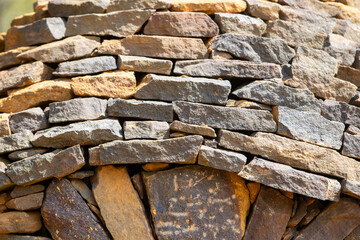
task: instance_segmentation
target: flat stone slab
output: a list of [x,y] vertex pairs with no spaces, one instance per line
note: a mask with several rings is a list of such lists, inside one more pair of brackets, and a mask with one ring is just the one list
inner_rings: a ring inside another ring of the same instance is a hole
[[58,148],[62,148],[79,144],[82,145],[97,145],[111,141],[123,139],[122,129],[120,124],[118,120],[108,119],[104,119],[102,120],[88,121],[84,122],[74,123],[66,126],[54,127],[44,130],[37,132],[31,139],[32,143],[35,147]]
[[173,72],[177,75],[185,75],[197,77],[205,77],[216,78],[220,77],[231,78],[243,78],[262,79],[281,78],[282,76],[281,70],[280,66],[275,64],[269,63],[258,63],[239,60],[206,59],[202,60],[197,60],[177,61]]
[[40,213],[36,212],[11,211],[3,213],[0,213],[0,233],[2,234],[17,233],[34,233],[38,231],[42,228],[41,216]]
[[6,207],[9,209],[14,209],[20,211],[26,211],[33,210],[41,208],[44,196],[44,193],[34,193],[36,194],[32,194],[25,196],[17,198],[11,200],[6,203]]
[[190,124],[182,122],[176,120],[171,123],[170,128],[171,130],[176,131],[192,134],[196,135],[200,135],[208,137],[215,138],[216,136],[215,130],[213,128],[203,125],[198,125]]
[[201,39],[193,38],[170,37],[158,36],[134,35],[118,40],[104,40],[102,44],[98,50],[99,54],[120,55],[142,56],[149,57],[173,59],[193,59],[206,58],[208,50]]
[[346,179],[341,182],[342,192],[343,193],[353,197],[356,198],[360,199],[360,183],[355,181],[347,180]]
[[53,71],[54,76],[64,77],[68,77],[82,75],[93,74],[108,71],[114,70],[118,69],[115,57],[110,56],[98,56],[100,57],[95,57],[78,60],[67,62],[60,63],[58,67],[54,73]]
[[10,125],[12,133],[16,133],[27,130],[34,132],[40,130],[44,129],[49,127],[48,121],[46,116],[43,110],[39,107],[35,108],[28,109],[17,113],[15,113],[10,115]]
[[171,2],[167,0],[112,0],[109,5],[107,9],[108,12],[121,10],[140,9],[167,9],[171,6]]
[[89,149],[90,159],[90,165],[94,166],[99,165],[122,164],[157,162],[185,164],[193,164],[196,162],[196,158],[200,149],[200,146],[203,140],[202,136],[187,136],[173,139],[157,140],[143,140],[121,141],[115,141],[108,143]]
[[156,73],[161,74],[170,75],[172,70],[173,65],[172,61],[168,60],[158,59],[145,57],[135,56],[119,55],[118,62],[119,69],[123,71],[133,71],[137,72]]
[[352,125],[356,127],[360,128],[360,108],[343,102],[339,102],[331,100],[326,99],[323,103],[321,109],[322,115],[326,118],[330,120],[342,122],[346,124]]
[[276,124],[271,113],[268,111],[229,107],[224,107],[178,101],[173,103],[175,112],[181,121],[187,123],[199,125],[203,124],[214,128],[218,128],[234,130],[258,131],[271,132],[276,132]]
[[48,149],[40,148],[30,148],[32,149],[21,150],[13,152],[8,155],[8,158],[13,161],[16,161],[21,160],[25,158],[40,154],[42,154],[48,152]]
[[156,101],[140,101],[117,99],[108,99],[108,112],[109,116],[116,117],[124,117],[148,119],[150,120],[172,122],[173,120],[173,107],[171,103],[160,102]]
[[146,22],[155,11],[156,10],[129,10],[127,11],[119,11],[102,14],[97,14],[97,13],[81,15],[71,16],[67,19],[65,36],[84,35],[107,36],[120,37],[125,37],[134,34],[141,29],[142,25]]
[[360,85],[360,70],[350,67],[344,66],[340,66],[337,73],[336,77],[341,79],[352,83],[359,87]]
[[126,140],[135,139],[159,139],[157,140],[169,138],[170,132],[170,127],[168,123],[167,122],[155,121],[125,121],[123,125],[124,133],[124,137]]
[[49,123],[69,122],[73,121],[94,120],[101,119],[106,117],[107,104],[107,100],[91,97],[93,98],[79,98],[61,102],[51,103],[49,105]]
[[45,190],[45,186],[40,184],[33,184],[35,185],[23,186],[17,186],[11,191],[10,196],[13,198],[17,198],[28,195],[40,192],[42,192]]
[[78,15],[90,13],[101,13],[105,12],[110,2],[109,0],[94,1],[90,0],[80,1],[72,1],[70,2],[66,0],[52,0],[48,2],[48,9],[50,16],[57,17],[68,17],[72,15]]
[[24,62],[22,60],[17,58],[20,54],[29,50],[33,48],[31,47],[20,47],[15,49],[14,49],[4,52],[0,51],[0,70],[7,69],[5,68],[11,67],[17,65],[19,65]]
[[251,181],[258,182],[267,186],[278,189],[303,195],[322,200],[339,201],[340,198],[341,184],[336,180],[298,170],[286,165],[272,162],[256,157],[249,163],[245,166],[238,175],[245,179]]
[[275,20],[279,18],[279,13],[281,5],[277,4],[277,2],[266,1],[256,0],[246,0],[247,6],[246,12],[250,15],[254,17],[257,17],[264,20]]
[[201,1],[197,1],[179,0],[175,0],[171,1],[171,11],[180,12],[203,12],[209,15],[211,15],[217,12],[228,13],[239,13],[245,11],[247,5],[245,1],[241,0],[225,0]]
[[97,206],[96,199],[95,201],[94,195],[93,193],[85,182],[79,179],[71,179],[71,183],[74,188],[79,192],[83,199],[85,199],[87,203],[93,205],[93,206]]
[[27,149],[32,147],[32,145],[30,141],[30,138],[34,136],[33,135],[31,131],[26,130],[24,131],[0,138],[0,154],[7,153],[19,150]]
[[149,74],[145,76],[137,87],[137,91],[134,96],[138,99],[160,100],[165,101],[173,101],[180,100],[192,102],[208,103],[210,104],[225,105],[231,90],[231,85],[230,81],[202,78],[168,77],[153,74]]
[[27,158],[23,160],[10,164],[7,169],[6,173],[12,180],[12,181],[18,185],[28,185],[42,181],[54,177],[60,178],[76,171],[81,168],[85,165],[85,160],[82,152],[79,146],[74,146],[61,151],[57,151],[37,156]]
[[360,159],[360,135],[352,135],[348,133],[344,133],[344,138],[343,147],[341,153],[342,154],[351,157],[355,158]]

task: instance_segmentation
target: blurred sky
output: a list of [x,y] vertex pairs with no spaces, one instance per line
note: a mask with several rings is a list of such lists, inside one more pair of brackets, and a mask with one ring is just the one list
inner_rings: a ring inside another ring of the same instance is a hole
[[12,19],[25,13],[28,13],[33,12],[33,4],[36,0],[0,0],[0,32],[6,32],[9,27],[12,20]]

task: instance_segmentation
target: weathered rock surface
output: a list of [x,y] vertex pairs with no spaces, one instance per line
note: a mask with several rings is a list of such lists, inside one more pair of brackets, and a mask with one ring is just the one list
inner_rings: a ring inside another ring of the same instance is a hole
[[79,179],[71,179],[71,183],[74,188],[79,192],[83,199],[87,200],[85,201],[92,205],[97,206],[96,200],[95,199],[93,193],[85,182]]
[[205,13],[179,12],[157,12],[150,18],[144,29],[144,34],[149,35],[169,36],[190,37],[213,37],[219,34],[219,29],[215,22]]
[[241,0],[218,0],[208,1],[204,0],[193,2],[195,1],[183,0],[172,0],[171,3],[171,11],[180,12],[203,12],[209,15],[211,15],[217,12],[228,13],[236,13],[243,12],[246,8],[247,5],[245,1]]
[[66,24],[66,36],[81,35],[110,36],[119,37],[125,37],[134,34],[141,29],[142,25],[146,22],[155,11],[153,10],[130,10],[126,11],[119,11],[103,14],[89,14],[74,16],[70,16]]
[[285,191],[292,192],[318,199],[323,200],[338,201],[340,198],[341,184],[336,180],[298,170],[297,170],[289,166],[264,160],[260,158],[255,157],[249,164],[245,166],[239,174],[244,179],[251,181],[259,182],[267,186]]
[[93,190],[96,200],[99,205],[101,213],[104,218],[106,225],[114,240],[129,239],[129,240],[148,239],[153,239],[152,231],[149,224],[146,216],[144,207],[136,191],[133,186],[129,175],[127,171],[126,167],[116,168],[113,166],[106,166],[97,168],[93,183]]
[[334,150],[321,147],[311,144],[290,139],[269,133],[257,133],[253,136],[249,136],[239,133],[222,130],[219,145],[225,148],[238,151],[248,152],[255,155],[259,155],[279,163],[285,164],[295,168],[307,170],[316,173],[324,174],[356,181],[360,181],[360,174],[356,169],[360,168],[360,163],[354,159],[343,156]]
[[231,172],[237,172],[241,171],[241,170],[245,164],[247,159],[243,154],[217,149],[205,146],[201,146],[198,158],[198,164],[201,165]]
[[341,185],[342,189],[342,193],[346,194],[355,198],[356,198],[360,199],[360,183],[355,181],[347,180],[346,179],[342,181]]
[[39,107],[35,108],[33,108],[29,109],[16,113],[10,115],[10,125],[12,133],[18,133],[22,131],[27,130],[34,132],[43,129],[48,128],[49,124],[46,116],[43,110]]
[[346,133],[344,133],[344,140],[343,147],[341,152],[342,154],[347,156],[356,158],[360,159],[360,135],[353,135]]
[[2,137],[7,136],[11,134],[11,131],[9,119],[10,115],[8,114],[0,114],[0,137]]
[[92,177],[94,175],[94,171],[90,170],[86,170],[82,171],[78,171],[67,176],[67,178],[72,179],[82,179]]
[[126,140],[135,139],[164,139],[169,138],[170,132],[170,128],[168,123],[166,122],[154,121],[125,121],[123,125],[124,133],[124,137]]
[[119,55],[118,62],[119,69],[123,71],[133,71],[137,72],[156,73],[161,74],[170,75],[172,70],[173,65],[172,61],[168,60],[149,58],[145,57],[133,56]]
[[6,172],[6,168],[5,170],[3,163],[0,169],[0,191],[6,190],[14,186],[15,185],[7,175],[5,172]]
[[343,102],[339,102],[326,99],[322,104],[321,110],[324,117],[330,120],[342,122],[346,124],[349,124],[354,126],[360,128],[360,108],[347,104]]
[[360,225],[352,231],[346,238],[343,239],[345,240],[357,240],[358,238],[359,235],[360,237]]
[[354,42],[360,43],[360,38],[359,40],[360,34],[360,26],[349,21],[345,20],[337,20],[336,23],[335,27],[333,29],[332,33],[340,35],[344,37],[349,40],[356,41]]
[[53,75],[63,77],[68,77],[82,75],[93,74],[108,71],[115,70],[118,68],[117,65],[116,60],[114,57],[110,56],[98,56],[100,57],[95,57],[78,60],[67,62],[60,63],[58,67],[54,73],[53,71]]
[[232,86],[229,81],[220,80],[203,78],[170,77],[151,74],[147,74],[142,80],[141,83],[137,87],[137,91],[134,96],[138,99],[144,99],[168,101],[173,101],[180,100],[192,102],[208,103],[210,104],[225,105]]
[[29,236],[13,235],[0,235],[0,240],[52,240],[49,238],[45,237]]
[[80,58],[89,57],[98,46],[100,46],[100,40],[98,37],[94,37],[74,36],[75,37],[70,37],[63,40],[50,43],[34,48],[33,48],[18,55],[18,58],[23,59],[33,59],[44,62],[53,63],[63,62]]
[[22,186],[17,186],[11,191],[10,195],[12,198],[16,198],[32,194],[44,191],[45,190],[45,186],[40,184],[34,184],[36,185]]
[[273,3],[269,1],[255,0],[245,0],[247,4],[246,12],[250,15],[254,17],[257,17],[266,21],[269,20],[275,20],[279,18],[280,5],[276,3]]
[[0,33],[0,52],[4,52],[5,50],[5,41],[6,33],[4,32],[5,33]]
[[355,57],[354,66],[356,69],[360,69],[360,50],[359,47],[356,51]]
[[12,211],[8,211],[10,212],[0,213],[0,233],[2,234],[15,233],[33,233],[39,231],[42,227],[41,217],[40,213],[36,212],[30,212]]
[[247,60],[255,62],[267,62],[281,64],[287,64],[295,55],[295,51],[286,44],[283,40],[266,38],[248,35],[241,35],[230,33],[217,36],[213,41],[209,47],[213,50],[227,52],[238,58]]
[[18,185],[22,185],[24,184],[29,185],[35,183],[54,177],[60,178],[76,171],[81,168],[85,165],[85,160],[83,156],[82,152],[79,146],[74,146],[61,151],[57,151],[45,154],[38,156],[30,157],[20,161],[10,164],[7,169],[6,174],[10,177],[12,181]]
[[337,8],[338,10],[338,14],[342,19],[346,19],[349,20],[355,24],[356,24],[360,25],[360,18],[359,20],[360,9],[350,6],[344,5],[343,3],[337,2],[325,2],[329,5]]
[[359,69],[351,68],[353,67],[340,66],[338,70],[338,72],[336,76],[337,77],[343,80],[350,82],[354,84],[358,87],[360,86],[360,71]]
[[205,136],[208,137],[215,138],[216,136],[215,130],[213,128],[203,125],[198,125],[190,124],[182,122],[176,120],[171,123],[170,128],[171,130],[176,131],[192,134]]
[[320,1],[312,0],[304,0],[300,1],[294,0],[280,0],[279,2],[282,4],[288,5],[292,7],[293,8],[301,10],[303,9],[313,11],[317,12],[316,13],[325,17],[332,17],[338,14],[338,10],[334,6],[330,6]]
[[94,1],[90,0],[80,1],[70,1],[70,2],[66,0],[50,0],[48,4],[48,10],[51,16],[54,17],[67,17],[73,15],[78,15],[90,13],[101,13],[105,12],[108,6],[110,1],[108,0],[98,0]]
[[111,239],[106,232],[106,231],[99,222],[95,215],[91,212],[88,206],[68,180],[63,178],[64,179],[54,179],[47,189],[45,199],[41,211],[45,226],[54,239],[79,239],[86,240],[84,239],[96,240],[100,239],[107,240]]
[[258,131],[271,132],[276,132],[276,124],[270,112],[262,110],[245,109],[241,108],[226,107],[214,106],[202,104],[177,101],[174,104],[174,110],[182,122],[199,125],[203,124],[215,128],[220,128],[234,130]]
[[324,51],[328,52],[330,55],[339,60],[340,60],[343,65],[347,66],[351,66],[353,63],[355,59],[355,55],[356,49],[357,48],[359,44],[358,43],[351,40],[349,40],[342,36],[337,34],[329,34],[324,44]]
[[13,152],[8,155],[8,158],[13,161],[17,161],[22,159],[36,155],[41,154],[48,152],[48,150],[47,149],[39,148],[33,148],[29,149],[23,150]]
[[[61,18],[56,17],[54,18],[46,18],[27,25],[19,26],[14,26],[10,28],[7,32],[5,40],[5,50],[8,50],[23,46],[27,46],[39,44],[46,43],[61,39],[65,36],[65,21]],[[28,34],[32,32],[34,34]]]
[[114,71],[116,72],[108,72],[93,76],[86,76],[73,78],[71,82],[71,87],[75,95],[80,96],[88,96],[103,97],[110,98],[110,97],[117,98],[128,98],[132,96],[135,92],[136,84],[136,79],[134,73],[132,72]]
[[70,100],[61,102],[59,102],[49,104],[49,122],[51,123],[68,122],[75,121],[92,120],[101,119],[106,117],[107,104],[107,100],[96,98],[78,98]]
[[298,89],[294,88],[281,84],[271,81],[255,81],[251,83],[241,87],[235,90],[232,94],[240,98],[243,98],[267,104],[272,105],[278,105],[296,109],[302,111],[309,111],[320,112],[321,102],[317,100],[313,93],[306,89]]
[[90,165],[129,164],[134,163],[163,162],[168,163],[195,164],[196,158],[203,140],[202,136],[188,136],[179,138],[160,140],[143,140],[121,141],[115,141],[108,143],[89,149],[90,159]]
[[116,117],[121,117],[140,118],[158,121],[172,122],[173,118],[173,108],[172,104],[163,102],[153,101],[140,101],[117,99],[108,99],[108,112],[109,116]]
[[32,144],[30,143],[30,139],[33,135],[31,131],[26,130],[24,131],[0,138],[0,154],[7,153],[19,150],[31,148]]
[[[250,206],[248,189],[246,187],[244,180],[232,173],[217,170],[200,166],[187,166],[144,175],[144,180],[149,199],[152,216],[155,224],[155,231],[159,239],[172,239],[176,238],[187,239],[192,238],[205,239],[241,239],[245,231],[246,219]],[[222,209],[222,211],[213,211],[213,209]]]
[[79,144],[82,145],[96,145],[111,141],[123,139],[121,124],[117,120],[109,119],[104,119],[102,120],[89,121],[83,122],[75,123],[65,126],[58,126],[37,132],[31,139],[32,143],[35,147],[62,148]]
[[33,210],[41,208],[44,196],[44,193],[34,193],[36,194],[32,194],[25,196],[17,198],[11,200],[6,203],[6,207],[10,209],[14,209],[20,211],[24,211]]
[[170,7],[170,3],[172,3],[168,0],[112,0],[109,5],[107,9],[108,12],[113,11],[123,10],[136,9],[166,9]]
[[360,135],[360,129],[352,125],[350,125],[346,130],[346,132],[352,135]]
[[31,49],[33,48],[31,47],[21,47],[5,52],[1,52],[0,50],[0,70],[17,65],[18,65],[24,62],[16,57],[18,56],[18,55]]
[[257,63],[238,60],[204,59],[206,60],[197,60],[177,61],[174,70],[174,74],[181,75],[185,75],[201,77],[215,77],[242,78],[263,79],[280,78],[282,77],[281,70],[280,66],[275,64],[269,63]]

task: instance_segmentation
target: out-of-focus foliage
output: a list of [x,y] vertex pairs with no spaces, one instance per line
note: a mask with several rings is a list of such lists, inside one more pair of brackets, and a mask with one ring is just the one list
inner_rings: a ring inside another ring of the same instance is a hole
[[0,0],[0,32],[6,32],[9,27],[12,20],[12,19],[25,13],[28,13],[33,11],[33,6],[34,0]]

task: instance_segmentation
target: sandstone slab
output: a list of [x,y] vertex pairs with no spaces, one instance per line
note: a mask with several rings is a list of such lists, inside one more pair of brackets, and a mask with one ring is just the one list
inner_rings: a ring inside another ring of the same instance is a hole
[[354,84],[358,87],[360,86],[360,70],[355,68],[343,66],[340,66],[337,73],[336,77],[346,81],[350,82]]
[[339,60],[340,60],[343,65],[347,66],[351,66],[353,63],[355,59],[356,48],[359,46],[359,43],[349,40],[342,36],[337,34],[329,34],[324,44],[324,50],[330,54],[330,55]]
[[164,139],[169,138],[170,132],[170,128],[168,123],[166,122],[154,121],[125,121],[123,125],[124,131],[124,137],[126,140],[135,139]]
[[145,76],[137,87],[137,91],[134,96],[138,99],[158,100],[165,101],[173,101],[180,100],[192,102],[196,102],[220,105],[225,105],[231,89],[231,85],[230,81],[202,78],[169,77],[151,74]]
[[19,150],[31,148],[32,144],[30,143],[30,139],[33,135],[31,131],[26,130],[24,131],[0,138],[0,154],[7,153]]
[[228,13],[237,13],[242,12],[246,9],[247,5],[245,1],[241,0],[216,0],[210,1],[204,0],[196,1],[196,2],[188,0],[172,0],[171,11],[180,12],[203,12],[209,15],[211,15],[217,12]]
[[41,217],[40,213],[36,212],[32,212],[12,211],[8,211],[10,212],[0,213],[0,233],[2,234],[15,233],[33,233],[39,231],[42,227]]
[[30,47],[18,47],[20,48],[13,49],[6,52],[1,52],[0,50],[0,70],[17,65],[19,65],[24,62],[16,57],[24,52],[29,51],[27,50],[33,49]]
[[119,69],[123,71],[133,71],[137,72],[156,73],[161,74],[170,75],[172,70],[173,65],[172,61],[168,60],[158,59],[145,57],[133,56],[119,55],[118,62]]
[[33,184],[35,185],[23,186],[17,186],[11,191],[10,196],[13,198],[17,198],[28,195],[40,192],[42,192],[45,190],[45,186],[40,184]]
[[360,183],[358,182],[353,181],[349,180],[343,180],[341,184],[342,189],[342,193],[346,194],[355,198],[356,198],[360,199]]
[[25,158],[40,154],[42,154],[48,152],[48,150],[43,148],[30,148],[32,149],[21,150],[13,152],[8,155],[8,158],[13,161],[16,161],[21,160]]
[[113,166],[104,166],[97,168],[93,184],[93,189],[94,195],[99,206],[107,228],[111,234],[114,240],[129,239],[129,240],[148,239],[153,239],[152,231],[146,216],[144,207],[136,191],[133,186],[129,175],[125,167],[117,168]]
[[170,7],[170,3],[172,3],[168,0],[112,0],[109,5],[107,9],[108,12],[121,10],[140,9],[166,9]]
[[280,5],[279,4],[268,1],[258,0],[245,0],[247,4],[246,12],[250,15],[254,17],[256,17],[266,21],[269,20],[277,20],[279,17]]
[[44,196],[44,193],[34,193],[36,194],[32,194],[25,196],[17,198],[11,200],[6,203],[6,207],[9,209],[14,209],[20,211],[24,211],[33,210],[41,208]]
[[207,49],[201,39],[191,38],[169,37],[159,36],[134,35],[118,40],[105,40],[99,48],[98,50],[100,54],[121,55],[125,55],[140,56],[160,58],[175,59],[194,59],[205,58],[207,54]]
[[241,108],[226,107],[214,106],[202,104],[177,101],[174,104],[174,110],[182,122],[199,125],[203,124],[215,128],[220,128],[234,130],[258,131],[271,132],[276,132],[276,124],[270,112],[262,110],[245,109]]
[[94,1],[90,0],[80,1],[79,0],[70,2],[66,0],[50,0],[48,4],[48,10],[51,16],[54,17],[67,17],[73,15],[78,15],[90,13],[101,13],[105,12],[110,2],[109,0],[98,0]]
[[198,125],[190,124],[175,120],[171,123],[170,128],[171,130],[181,132],[197,135],[201,135],[207,137],[215,138],[216,136],[215,130],[213,128],[203,125]]
[[355,158],[360,159],[360,135],[352,135],[348,133],[344,133],[344,140],[343,147],[341,153],[344,155]]
[[49,126],[47,118],[43,110],[39,107],[35,108],[33,108],[18,112],[10,115],[10,125],[12,133],[18,133],[25,130],[28,130],[33,132],[47,128]]
[[356,127],[360,128],[360,108],[343,102],[339,102],[326,99],[322,104],[321,110],[324,117],[330,120],[342,122],[346,124],[352,125]]
[[200,136],[189,136],[174,139],[156,140],[143,140],[121,141],[115,141],[92,148],[89,150],[90,158],[90,165],[128,164],[135,163],[162,162],[168,163],[189,164],[194,164],[200,148],[203,138]]
[[29,185],[35,183],[54,177],[60,178],[65,176],[76,171],[81,168],[85,165],[85,160],[82,152],[79,146],[74,146],[61,151],[57,151],[45,154],[38,156],[30,157],[20,161],[10,164],[7,169],[6,173],[12,180],[12,181],[18,185]]
[[11,134],[11,131],[9,119],[10,115],[8,114],[0,114],[0,137],[2,137],[7,136]]

